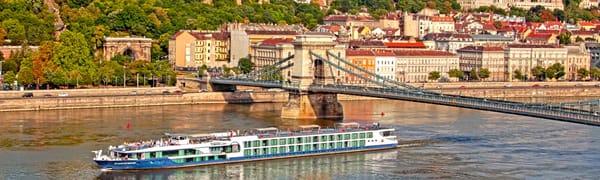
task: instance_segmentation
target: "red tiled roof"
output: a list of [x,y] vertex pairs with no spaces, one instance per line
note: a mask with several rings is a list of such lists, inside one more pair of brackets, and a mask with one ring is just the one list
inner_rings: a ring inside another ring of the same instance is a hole
[[368,50],[361,50],[347,49],[346,52],[346,56],[373,56],[376,55],[372,52],[374,51]]
[[271,39],[266,39],[261,42],[260,45],[261,46],[275,46],[281,44],[291,44],[293,40],[292,38],[269,38]]
[[461,48],[456,51],[460,51],[491,51],[501,51],[505,50],[501,47],[493,46],[467,46],[462,48]]
[[384,45],[388,48],[425,48],[425,46],[423,42],[385,42]]
[[485,23],[484,25],[483,23],[483,29],[486,30],[492,30],[492,31],[496,30],[496,28],[493,24],[489,23]]
[[535,30],[535,33],[542,34],[559,34],[563,31],[561,30]]
[[393,52],[398,56],[454,56],[456,55],[449,52],[444,51],[426,50],[397,50]]

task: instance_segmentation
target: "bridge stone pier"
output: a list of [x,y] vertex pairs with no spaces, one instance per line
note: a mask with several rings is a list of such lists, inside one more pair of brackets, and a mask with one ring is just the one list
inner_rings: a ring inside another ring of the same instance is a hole
[[[291,82],[292,86],[297,86],[299,90],[290,91],[288,103],[283,106],[281,114],[282,118],[291,119],[339,119],[343,118],[343,108],[335,93],[311,93],[308,90],[311,85],[320,85],[331,84],[341,81],[345,74],[337,69],[325,63],[320,59],[312,57],[310,52],[321,55],[320,56],[328,59],[327,51],[334,53],[343,58],[345,57],[345,46],[336,44],[332,36],[323,34],[305,34],[297,36],[293,43],[295,51],[291,76]],[[335,62],[335,58],[330,59]]]

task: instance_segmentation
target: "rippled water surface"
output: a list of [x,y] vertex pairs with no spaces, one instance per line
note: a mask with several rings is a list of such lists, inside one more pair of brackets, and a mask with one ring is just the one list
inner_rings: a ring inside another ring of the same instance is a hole
[[192,133],[203,133],[224,130],[274,126],[284,128],[305,124],[331,125],[338,121],[320,120],[284,120],[279,118],[281,104],[226,105],[219,104],[103,109],[94,109],[0,113],[0,179],[393,179],[406,178],[427,179],[431,178],[486,179],[520,179],[524,178],[545,179],[600,179],[600,128],[590,126],[519,116],[441,106],[399,101],[353,101],[343,103],[346,116],[344,121],[356,121],[364,123],[378,122],[396,128],[396,133],[407,147],[381,151],[254,162],[179,169],[148,171],[103,173],[92,162],[92,151],[123,142],[159,137],[163,132]]

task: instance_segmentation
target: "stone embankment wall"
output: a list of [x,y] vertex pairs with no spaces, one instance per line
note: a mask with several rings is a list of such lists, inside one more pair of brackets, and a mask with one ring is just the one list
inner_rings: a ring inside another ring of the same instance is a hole
[[287,93],[280,93],[260,92],[250,93],[238,92],[234,93],[228,92],[207,92],[205,93],[192,93],[180,95],[140,95],[118,96],[97,96],[77,97],[43,98],[29,98],[7,99],[0,99],[0,111],[17,111],[40,110],[65,109],[90,108],[113,107],[124,107],[143,106],[166,105],[191,104],[220,103],[262,103],[287,102]]
[[549,82],[543,81],[545,82],[462,82],[440,83],[409,83],[409,84],[417,87],[421,87],[426,89],[443,88],[462,88],[460,87],[469,88],[490,88],[511,87],[530,87],[534,86],[563,87],[588,86],[592,86],[599,85],[600,82],[588,81],[563,82],[553,82],[547,81]]

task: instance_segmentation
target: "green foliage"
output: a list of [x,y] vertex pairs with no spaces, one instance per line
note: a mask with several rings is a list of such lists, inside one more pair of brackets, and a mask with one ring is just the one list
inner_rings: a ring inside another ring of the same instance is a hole
[[205,64],[204,64],[198,68],[198,74],[197,72],[198,77],[203,77],[206,73],[208,69],[208,66]]
[[123,66],[128,64],[132,62],[133,60],[130,56],[122,55],[118,54],[120,55],[116,55],[109,61],[113,61],[116,62],[120,65]]
[[496,14],[507,15],[507,13],[504,9],[496,7],[497,6],[479,6],[481,7],[472,10],[472,11],[477,12],[490,12]]
[[580,81],[581,80],[585,79],[590,75],[590,71],[585,68],[581,68],[577,70],[577,75]]
[[273,66],[266,66],[262,69],[266,72],[273,72],[271,73],[264,73],[260,75],[260,79],[262,80],[275,81],[283,81],[283,77],[279,70],[278,72],[277,69],[277,67]]
[[54,15],[47,10],[49,9],[43,5],[43,0],[11,0],[9,1],[1,1],[0,6],[0,27],[6,31],[6,39],[10,39],[12,45],[19,45],[26,41],[30,44],[38,45],[43,41],[53,40],[54,22]]
[[14,72],[12,71],[8,71],[7,73],[6,71],[4,75],[3,73],[4,83],[8,84],[12,84],[16,80],[16,76]]
[[513,73],[513,78],[518,80],[525,81],[527,78],[523,73],[522,71],[517,69],[517,71],[516,69]]
[[435,81],[437,81],[441,76],[440,72],[436,71],[433,71],[429,73],[428,76],[428,80]]
[[464,77],[464,72],[457,69],[451,69],[448,73],[449,76],[452,77],[460,79],[463,79]]
[[25,66],[21,68],[17,75],[17,80],[19,83],[20,84],[27,85],[32,84],[34,83],[34,79],[33,74],[31,67],[27,66]]
[[246,74],[251,72],[254,67],[254,65],[249,58],[240,58],[239,63],[238,61],[238,66],[242,74]]
[[559,63],[556,63],[550,66],[551,67],[546,68],[545,74],[546,78],[551,79],[559,79],[561,78],[565,75],[564,66]]
[[592,67],[594,68],[591,68],[590,73],[590,77],[594,80],[600,80],[600,69],[596,67]]
[[479,72],[474,68],[469,72],[469,76],[470,80],[477,80],[481,79],[479,77]]
[[567,33],[564,32],[562,33],[558,36],[559,42],[561,44],[571,44],[571,34],[567,32]]
[[545,79],[546,75],[546,69],[540,66],[537,66],[531,69],[531,73],[537,80],[541,81]]
[[483,69],[479,69],[478,76],[479,78],[484,79],[489,78],[491,73],[490,73],[489,69],[485,68],[481,68]]

